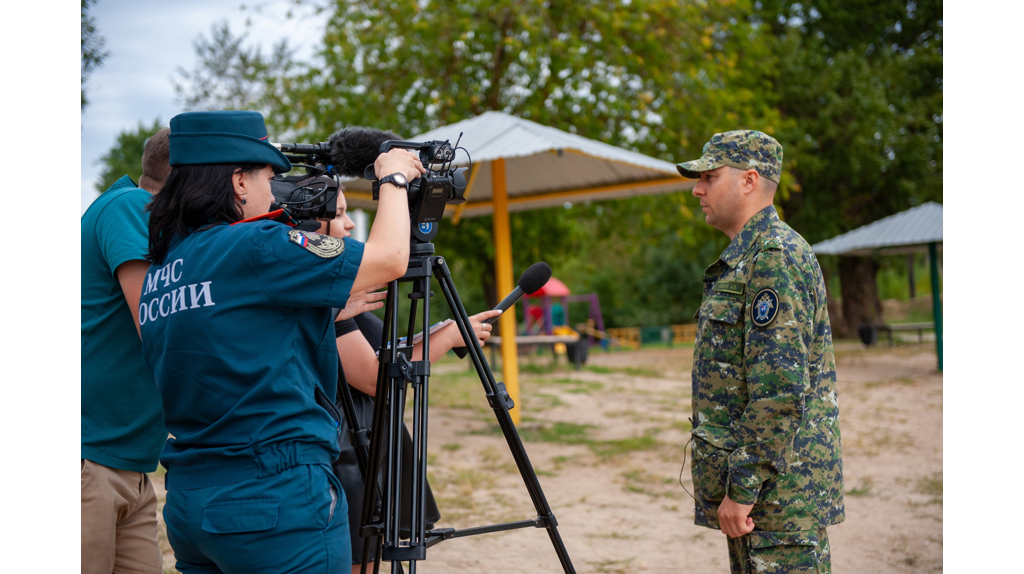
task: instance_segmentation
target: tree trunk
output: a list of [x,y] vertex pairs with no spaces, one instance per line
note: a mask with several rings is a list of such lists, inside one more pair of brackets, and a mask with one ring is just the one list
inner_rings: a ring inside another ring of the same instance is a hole
[[843,322],[840,329],[835,329],[840,337],[856,336],[858,327],[864,325],[877,325],[881,323],[881,305],[878,297],[877,280],[878,264],[869,257],[839,257],[839,271],[841,286]]

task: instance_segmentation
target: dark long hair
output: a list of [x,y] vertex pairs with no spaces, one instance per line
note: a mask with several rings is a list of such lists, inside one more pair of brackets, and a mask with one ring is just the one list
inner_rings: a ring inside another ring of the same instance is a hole
[[205,230],[223,223],[233,223],[243,219],[243,212],[235,196],[232,177],[237,169],[248,174],[265,168],[266,164],[234,164],[187,165],[173,167],[163,186],[146,208],[150,212],[149,227],[149,248],[148,259],[155,264],[162,264],[168,252],[172,237],[176,234],[184,235]]

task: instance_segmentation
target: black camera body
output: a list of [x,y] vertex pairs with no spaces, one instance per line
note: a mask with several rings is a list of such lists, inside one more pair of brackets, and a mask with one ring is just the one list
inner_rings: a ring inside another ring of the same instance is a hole
[[[427,173],[409,183],[408,194],[411,223],[411,233],[414,240],[427,243],[437,235],[446,204],[456,205],[465,202],[464,194],[467,186],[465,175],[466,168],[451,167],[456,152],[450,142],[437,140],[422,142],[389,140],[382,143],[379,150],[382,154],[396,148],[416,150]],[[365,170],[364,177],[372,182],[373,199],[378,201],[380,183],[371,163]],[[431,169],[432,165],[440,165],[439,169]]]
[[271,190],[275,198],[273,209],[280,207],[285,209],[297,223],[296,228],[307,231],[316,231],[323,222],[329,222],[336,217],[339,186],[337,178],[327,175],[318,175],[306,173],[292,176],[277,176],[271,179]]

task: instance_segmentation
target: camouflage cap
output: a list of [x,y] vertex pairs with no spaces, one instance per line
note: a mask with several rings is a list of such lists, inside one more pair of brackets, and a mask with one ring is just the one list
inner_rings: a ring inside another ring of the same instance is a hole
[[753,130],[736,130],[716,134],[703,146],[702,158],[678,164],[677,169],[685,177],[699,179],[701,172],[712,170],[724,166],[730,166],[741,170],[756,169],[760,175],[778,183],[780,180],[783,155],[783,146],[776,140],[767,134]]

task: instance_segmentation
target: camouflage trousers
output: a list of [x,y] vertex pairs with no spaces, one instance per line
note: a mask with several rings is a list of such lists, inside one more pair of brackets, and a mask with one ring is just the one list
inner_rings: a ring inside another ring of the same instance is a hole
[[728,538],[731,574],[831,574],[831,557],[826,528],[817,530],[785,532],[756,531],[738,538]]

